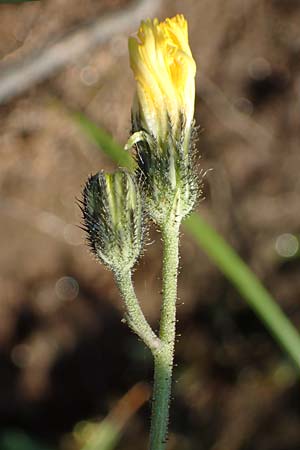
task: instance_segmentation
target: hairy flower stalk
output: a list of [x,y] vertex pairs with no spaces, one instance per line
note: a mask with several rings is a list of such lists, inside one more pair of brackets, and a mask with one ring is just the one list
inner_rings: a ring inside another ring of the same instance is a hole
[[166,445],[174,351],[175,335],[178,261],[179,229],[182,219],[192,210],[199,192],[198,181],[193,169],[195,132],[194,123],[195,81],[196,66],[189,46],[187,22],[181,14],[160,23],[157,19],[142,22],[137,34],[137,38],[129,38],[130,63],[137,83],[136,95],[132,111],[132,134],[128,141],[126,148],[135,147],[137,152],[138,176],[142,181],[141,185],[144,192],[147,213],[161,229],[164,249],[163,256],[163,298],[162,302],[159,337],[162,345],[153,353],[155,362],[151,428],[150,437],[150,450],[164,450]]
[[[182,219],[191,212],[199,193],[198,181],[194,171],[195,132],[194,119],[195,83],[196,65],[189,48],[187,22],[181,14],[160,23],[157,19],[142,22],[136,37],[129,38],[130,64],[136,80],[136,94],[132,110],[132,133],[125,148],[135,147],[136,151],[137,170],[133,175],[123,170],[112,174],[99,173],[91,177],[84,188],[82,206],[84,226],[90,247],[95,256],[112,271],[121,294],[125,302],[127,323],[152,352],[154,359],[154,379],[150,441],[150,450],[164,450],[166,446],[173,365],[175,334],[178,262],[179,258],[179,230]],[[155,334],[144,316],[134,291],[131,275],[134,265],[142,252],[145,216],[152,219],[161,231],[163,243],[163,258],[162,303],[159,336]]]

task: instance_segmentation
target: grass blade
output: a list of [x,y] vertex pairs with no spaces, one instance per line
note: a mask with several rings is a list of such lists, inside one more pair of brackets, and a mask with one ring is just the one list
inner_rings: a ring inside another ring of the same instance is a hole
[[185,226],[195,239],[198,244],[208,255],[211,259],[237,289],[248,304],[261,319],[274,337],[294,362],[298,370],[300,370],[300,336],[298,332],[276,302],[255,275],[227,242],[209,225],[201,218],[199,214],[193,213],[185,222]]
[[129,169],[134,169],[136,163],[130,153],[124,150],[121,145],[116,142],[109,133],[104,130],[86,117],[83,113],[77,112],[71,112],[72,116],[80,126],[87,136],[108,156],[120,167],[125,167]]

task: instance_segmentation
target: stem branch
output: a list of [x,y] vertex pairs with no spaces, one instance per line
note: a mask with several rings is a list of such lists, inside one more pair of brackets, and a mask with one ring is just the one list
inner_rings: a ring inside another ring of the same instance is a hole
[[126,312],[125,319],[129,326],[139,337],[152,352],[153,353],[159,349],[161,345],[160,339],[158,337],[154,332],[147,321],[142,311],[135,293],[132,281],[131,273],[129,270],[124,272],[115,274],[116,283],[125,302],[126,308]]

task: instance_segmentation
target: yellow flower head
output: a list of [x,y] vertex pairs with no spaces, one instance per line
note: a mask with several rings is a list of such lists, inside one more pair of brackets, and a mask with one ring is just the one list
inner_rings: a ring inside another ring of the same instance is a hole
[[165,138],[168,128],[168,121],[170,121],[175,133],[182,127],[182,121],[185,128],[190,128],[194,115],[195,81],[196,64],[192,56],[188,41],[188,30],[187,23],[183,15],[178,15],[170,19],[168,18],[163,22],[159,23],[158,19],[142,22],[137,34],[137,38],[129,38],[129,44],[130,64],[137,82],[137,92],[136,107],[143,127],[156,137]]

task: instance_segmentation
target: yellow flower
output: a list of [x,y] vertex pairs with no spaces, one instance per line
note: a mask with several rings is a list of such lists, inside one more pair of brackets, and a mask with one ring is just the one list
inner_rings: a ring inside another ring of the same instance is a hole
[[143,127],[157,138],[164,140],[168,130],[168,122],[170,122],[175,134],[183,127],[189,130],[193,120],[194,110],[196,65],[191,52],[188,41],[188,30],[187,23],[183,15],[178,15],[170,19],[168,18],[163,22],[159,23],[158,19],[142,22],[137,34],[137,38],[129,38],[129,46],[130,62],[137,84],[137,96],[133,112],[134,116],[138,117]]

